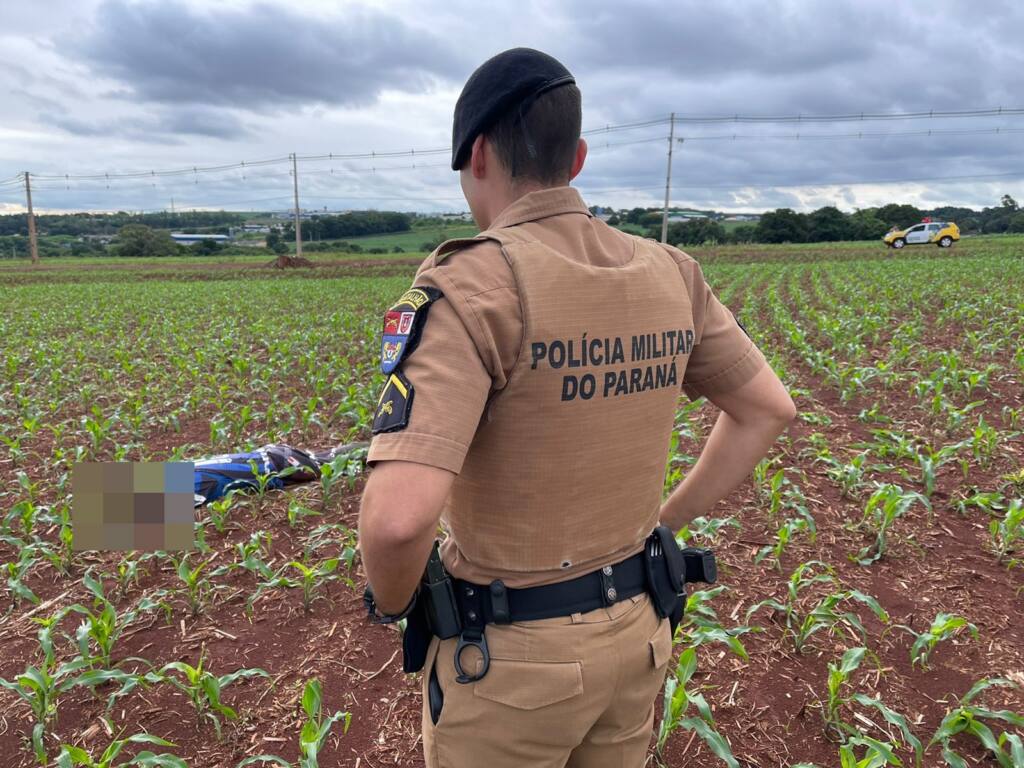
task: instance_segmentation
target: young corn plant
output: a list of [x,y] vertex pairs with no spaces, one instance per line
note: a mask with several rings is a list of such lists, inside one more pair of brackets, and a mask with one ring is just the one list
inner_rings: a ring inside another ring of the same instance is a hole
[[828,462],[829,466],[826,472],[827,477],[839,487],[841,497],[852,498],[864,484],[866,472],[872,469],[880,469],[879,465],[870,465],[868,461],[869,453],[865,450],[853,457],[846,463],[833,459]]
[[972,734],[992,756],[1001,768],[1018,768],[1024,764],[1024,744],[1018,735],[1009,731],[1003,732],[997,737],[988,723],[1006,723],[1018,729],[1024,728],[1024,715],[1008,710],[994,710],[973,704],[973,699],[985,689],[996,686],[1020,689],[1018,684],[1003,678],[985,679],[978,681],[960,700],[958,705],[947,713],[927,746],[938,744],[942,746],[942,757],[951,768],[967,768],[968,764],[965,758],[953,749],[952,742],[957,735],[964,733]]
[[910,651],[910,658],[913,665],[919,665],[922,669],[927,667],[929,658],[932,652],[939,643],[952,638],[964,631],[968,632],[976,641],[980,637],[977,627],[962,616],[947,613],[939,612],[931,623],[930,628],[919,634],[904,625],[898,626],[913,635],[915,639]]
[[697,590],[688,595],[682,620],[676,630],[674,644],[680,644],[687,648],[696,648],[707,643],[716,642],[726,645],[734,654],[745,660],[749,658],[745,647],[739,637],[746,633],[761,631],[760,627],[739,626],[727,630],[719,620],[716,612],[711,604],[712,600],[728,589],[723,585],[707,589]]
[[97,457],[103,444],[109,440],[118,420],[116,416],[104,418],[99,405],[93,405],[90,409],[90,413],[82,418],[81,425],[91,438],[91,447],[92,456]]
[[24,580],[38,560],[35,546],[26,544],[20,540],[13,537],[5,537],[9,539],[8,543],[19,542],[19,552],[18,559],[5,564],[7,586],[11,599],[11,604],[7,612],[8,614],[24,601],[37,605],[40,603],[40,599],[28,586]]
[[991,521],[989,527],[991,547],[999,562],[1002,563],[1015,552],[1017,547],[1024,542],[1024,501],[1018,498],[1011,501],[1008,505],[1002,517]]
[[218,741],[222,739],[220,716],[232,721],[238,718],[237,712],[222,702],[221,697],[225,688],[240,679],[259,676],[268,677],[267,672],[258,668],[242,669],[225,675],[217,676],[210,673],[205,667],[205,647],[200,652],[198,665],[193,667],[185,662],[171,662],[165,665],[158,671],[146,677],[155,681],[166,681],[187,695],[192,703],[200,722],[207,719],[213,723]]
[[[902,766],[902,761],[895,755],[893,745],[888,742],[884,742],[865,736],[853,736],[839,748],[840,768],[883,768],[890,765],[898,767]],[[858,746],[864,750],[858,758],[857,750]]]
[[773,567],[781,573],[782,569],[781,557],[789,543],[794,539],[797,534],[806,534],[810,543],[814,543],[816,536],[816,529],[814,517],[804,508],[805,514],[793,518],[789,518],[780,526],[775,535],[775,543],[764,546],[758,552],[754,559],[755,564],[762,562],[768,555],[772,557]]
[[[827,698],[822,707],[826,736],[840,740],[846,745],[857,744],[857,739],[867,738],[858,728],[847,723],[843,718],[843,709],[852,709],[855,704],[875,710],[889,723],[897,727],[902,735],[903,742],[914,751],[916,766],[920,766],[923,754],[922,742],[913,734],[906,718],[885,705],[880,699],[857,692],[848,692],[851,675],[860,665],[866,652],[865,647],[855,647],[844,652],[839,664],[828,663]],[[880,742],[891,752],[895,747],[890,742]],[[900,765],[900,760],[895,760],[894,765]]]
[[677,532],[676,537],[681,546],[685,547],[695,538],[711,544],[717,543],[722,532],[727,526],[740,530],[742,525],[732,516],[708,518],[701,516],[692,520]]
[[260,530],[252,533],[246,541],[236,543],[235,548],[239,558],[236,563],[220,567],[211,573],[215,576],[240,568],[247,570],[259,578],[268,579],[272,578],[273,572],[265,560],[265,556],[269,554],[273,536],[268,532]]
[[[787,583],[787,593],[785,602],[770,598],[759,602],[749,608],[746,615],[746,620],[760,608],[769,607],[783,616],[786,633],[791,637],[795,652],[802,653],[809,639],[818,632],[825,631],[831,634],[838,629],[845,629],[863,642],[866,638],[866,632],[857,614],[840,608],[851,601],[867,606],[878,619],[884,623],[888,622],[888,615],[875,598],[855,589],[838,589],[840,584],[831,567],[820,561],[808,561],[798,566],[791,575]],[[806,611],[802,609],[802,591],[815,584],[826,583],[837,590],[822,598]],[[816,569],[824,572],[812,573]]]
[[83,659],[78,659],[57,665],[50,656],[41,667],[29,666],[12,680],[0,678],[0,686],[11,691],[30,706],[35,719],[31,735],[31,744],[37,760],[44,765],[49,761],[44,740],[46,734],[56,720],[59,697],[80,682],[78,673],[88,668],[89,662]]
[[325,718],[322,711],[322,693],[319,681],[311,679],[304,688],[301,703],[306,717],[299,735],[300,758],[298,763],[294,764],[275,755],[258,755],[246,758],[237,764],[236,768],[240,768],[257,763],[272,763],[283,768],[319,768],[319,754],[330,730],[337,721],[343,721],[343,734],[347,732],[351,722],[351,713],[338,711]]
[[321,466],[321,475],[322,503],[325,509],[331,500],[339,484],[343,484],[350,492],[354,489],[357,479],[364,470],[364,463],[367,450],[366,445],[357,445],[347,452],[338,454],[328,462]]
[[322,694],[320,682],[312,679],[305,686],[302,698],[302,706],[306,716],[300,734],[300,768],[318,768],[318,755],[329,732],[335,722],[343,721],[343,734],[348,732],[351,721],[351,714],[347,712],[337,711],[325,718],[322,709]]
[[302,591],[302,599],[304,612],[308,614],[314,601],[317,597],[316,593],[319,588],[328,581],[338,579],[336,572],[341,558],[334,557],[326,559],[315,565],[311,566],[299,561],[291,561],[288,565],[299,572],[299,581]]
[[[248,601],[247,610],[251,615],[253,605],[265,590],[274,588],[301,589],[304,614],[309,614],[313,602],[318,598],[317,591],[324,583],[338,579],[337,568],[340,562],[340,557],[332,557],[323,560],[314,566],[295,560],[284,565],[276,574],[260,583]],[[288,568],[298,572],[298,578],[283,575]]]
[[202,571],[211,563],[212,559],[200,563],[193,567],[190,562],[189,553],[180,556],[171,558],[176,573],[182,585],[179,589],[179,593],[183,593],[193,618],[197,617],[203,610],[211,594],[216,588]]
[[[675,669],[667,676],[664,689],[662,718],[657,737],[656,748],[660,760],[669,736],[678,729],[695,732],[703,740],[710,750],[731,768],[741,768],[734,756],[728,741],[715,727],[714,719],[709,705],[701,692],[697,690],[687,690],[697,665],[695,648],[688,648],[681,653]],[[697,709],[697,716],[686,716],[691,704]]]
[[210,502],[206,507],[209,518],[217,532],[223,534],[225,530],[230,511],[235,503],[235,496],[238,491],[234,489],[228,491],[223,498]]
[[39,541],[37,545],[39,553],[63,576],[70,576],[74,558],[73,545],[73,534],[70,507],[67,503],[59,505],[56,513],[48,515],[48,522],[56,526],[57,532],[57,540],[56,547],[51,546],[48,542]]
[[836,738],[842,738],[850,728],[842,719],[841,710],[848,701],[848,697],[842,695],[843,689],[847,684],[851,675],[860,665],[866,652],[866,647],[855,647],[845,651],[839,665],[829,662],[827,681],[827,699],[822,711],[825,725],[826,734]]
[[311,509],[302,504],[298,499],[294,498],[289,500],[287,512],[287,520],[290,528],[295,528],[300,522],[306,518],[320,516],[322,512]]
[[115,583],[115,594],[118,599],[123,598],[130,587],[138,585],[141,574],[146,572],[140,570],[142,563],[152,558],[152,553],[146,553],[138,555],[130,553],[124,556],[116,565],[113,572],[102,574],[106,577],[113,579]]
[[975,508],[984,512],[990,517],[996,517],[1006,509],[1005,499],[1003,495],[997,491],[974,491],[960,496],[950,502],[950,506],[962,516],[966,516],[971,508]]
[[63,743],[60,752],[56,759],[56,768],[123,768],[127,766],[141,766],[145,768],[188,768],[187,764],[180,758],[169,753],[156,754],[148,750],[141,751],[128,760],[115,762],[127,744],[151,744],[167,747],[176,747],[174,743],[147,733],[139,733],[128,737],[113,740],[98,757],[94,757],[83,748]]
[[91,608],[76,603],[66,609],[82,615],[82,620],[76,631],[75,636],[79,652],[79,657],[89,662],[90,666],[105,669],[111,667],[113,647],[126,629],[133,624],[142,612],[163,608],[169,620],[171,607],[160,599],[159,592],[156,599],[147,596],[142,598],[133,608],[119,615],[115,606],[106,597],[101,583],[92,577],[91,573],[85,573],[81,583],[94,595]]
[[904,491],[901,487],[889,483],[876,485],[876,489],[867,502],[862,519],[856,527],[874,533],[875,541],[862,549],[853,559],[861,565],[869,565],[884,557],[888,549],[888,532],[893,523],[907,512],[914,503],[919,503],[930,511],[931,505],[927,498],[916,492]]
[[936,475],[939,469],[947,463],[957,458],[957,454],[964,446],[964,442],[943,446],[941,449],[935,450],[929,446],[925,446],[914,457],[921,473],[921,482],[923,486],[925,497],[930,499],[935,492]]

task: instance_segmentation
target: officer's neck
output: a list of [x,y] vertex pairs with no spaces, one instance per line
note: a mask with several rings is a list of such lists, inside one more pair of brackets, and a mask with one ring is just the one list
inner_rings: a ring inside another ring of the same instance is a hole
[[488,229],[499,215],[524,196],[532,192],[551,188],[553,186],[530,180],[514,181],[506,179],[500,184],[495,184],[481,202],[480,208],[474,217],[478,226],[482,231]]

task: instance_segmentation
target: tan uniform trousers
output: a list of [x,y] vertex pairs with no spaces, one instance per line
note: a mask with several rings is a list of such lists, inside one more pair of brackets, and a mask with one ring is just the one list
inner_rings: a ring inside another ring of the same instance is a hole
[[[584,614],[503,625],[488,625],[485,632],[492,661],[488,673],[479,681],[462,685],[455,680],[454,655],[457,638],[432,640],[423,674],[423,739],[427,768],[641,768],[652,736],[655,699],[663,683],[672,648],[669,621],[657,616],[646,593]],[[436,674],[443,694],[443,706],[436,725],[431,720],[427,690],[431,665],[436,663]],[[463,655],[463,667],[468,671],[480,666],[471,648]]]

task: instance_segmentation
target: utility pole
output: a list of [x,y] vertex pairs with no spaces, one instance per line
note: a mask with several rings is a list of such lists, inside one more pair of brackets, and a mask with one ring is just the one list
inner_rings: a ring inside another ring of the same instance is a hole
[[670,134],[669,136],[665,195],[661,235],[661,243],[667,243],[668,211],[670,197],[670,191],[673,149],[674,141],[674,111],[670,117]]
[[302,252],[301,219],[300,217],[299,200],[297,172],[297,162],[296,155],[293,151],[291,155],[293,166],[294,198],[294,222],[295,234],[296,258],[302,258]]
[[24,171],[26,191],[28,232],[31,260],[34,265],[39,262],[37,238],[31,193],[30,176],[30,172]]
[[172,216],[174,215],[175,211],[174,204],[174,200],[173,195],[170,199],[170,211]]

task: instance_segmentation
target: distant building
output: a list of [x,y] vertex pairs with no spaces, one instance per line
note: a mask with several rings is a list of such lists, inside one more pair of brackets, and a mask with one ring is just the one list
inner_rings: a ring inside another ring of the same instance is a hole
[[744,222],[755,222],[759,221],[760,217],[754,214],[736,214],[734,215],[726,216],[723,221]]
[[171,233],[171,238],[177,243],[188,245],[207,240],[213,241],[219,243],[225,243],[230,242],[232,238],[228,235],[214,234],[190,233]]
[[245,223],[240,226],[233,228],[236,231],[246,233],[259,233],[264,234],[269,233],[270,229],[269,225],[258,223]]
[[695,211],[680,211],[676,212],[670,212],[668,216],[668,222],[684,222],[692,220],[707,219],[707,215],[703,213]]

